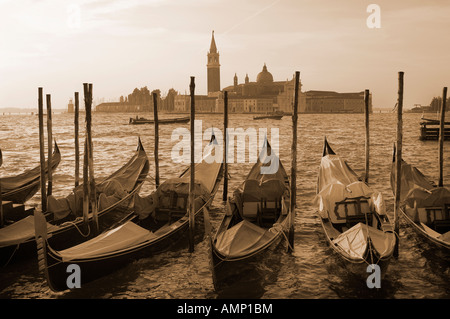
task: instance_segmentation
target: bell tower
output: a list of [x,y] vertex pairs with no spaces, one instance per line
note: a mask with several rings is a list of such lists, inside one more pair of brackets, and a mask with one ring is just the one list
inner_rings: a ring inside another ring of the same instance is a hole
[[212,36],[210,48],[209,52],[207,55],[208,60],[207,67],[207,86],[208,84],[207,91],[209,93],[216,92],[220,91],[220,73],[219,54],[216,45],[214,37],[214,31],[212,31]]

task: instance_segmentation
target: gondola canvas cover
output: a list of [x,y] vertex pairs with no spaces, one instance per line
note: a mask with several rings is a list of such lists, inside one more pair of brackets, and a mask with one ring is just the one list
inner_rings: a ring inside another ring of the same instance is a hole
[[[400,202],[404,202],[409,192],[415,188],[426,190],[432,190],[434,187],[434,183],[428,179],[425,175],[415,167],[402,161],[401,169]],[[393,161],[392,166],[390,180],[392,189],[395,196],[396,186],[396,163]]]
[[318,189],[316,190],[319,192],[323,190],[327,185],[339,183],[344,185],[348,185],[354,182],[359,181],[359,179],[355,172],[348,166],[347,162],[336,155],[329,155],[322,157],[321,162],[319,169]]
[[337,238],[333,240],[333,243],[353,258],[363,258],[368,242],[369,237],[375,249],[381,256],[385,256],[391,252],[395,244],[393,239],[394,233],[387,234],[382,231],[361,223],[359,223],[341,234]]
[[[35,238],[35,233],[34,216],[30,215],[10,225],[0,229],[0,247],[12,245],[20,244],[31,238]],[[58,226],[47,223],[47,227],[48,231],[53,231],[58,229]]]
[[129,221],[124,224],[100,235],[88,241],[73,247],[63,250],[59,252],[64,262],[65,262],[77,259],[92,258],[99,257],[105,254],[122,250],[152,239],[156,237],[153,233],[141,227],[130,221]]
[[215,246],[220,253],[229,257],[238,257],[254,251],[258,248],[271,241],[275,234],[248,221],[244,220],[222,233],[218,234]]
[[[365,183],[360,181],[355,173],[342,158],[336,155],[328,155],[323,157],[321,163],[319,171],[318,189],[319,191],[314,200],[314,203],[319,206],[319,214],[324,218],[330,217],[333,218],[333,214],[331,214],[334,210],[336,202],[342,201],[347,198],[354,198],[362,196],[372,198],[371,205],[376,203],[375,207],[379,213],[384,213],[384,202],[381,193],[375,192]],[[335,219],[333,222],[337,222]]]

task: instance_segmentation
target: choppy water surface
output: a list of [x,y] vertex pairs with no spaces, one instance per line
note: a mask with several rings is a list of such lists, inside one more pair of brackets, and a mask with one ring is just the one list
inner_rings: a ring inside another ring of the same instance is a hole
[[[187,248],[163,253],[136,261],[108,276],[86,285],[81,289],[63,293],[53,293],[39,274],[35,263],[23,263],[0,269],[0,297],[5,298],[213,298],[231,297],[292,299],[300,298],[450,298],[450,274],[448,258],[418,239],[411,228],[401,221],[399,258],[392,261],[379,290],[368,289],[365,282],[351,277],[344,271],[328,246],[313,204],[317,175],[325,135],[336,152],[344,157],[358,174],[364,172],[364,114],[340,115],[299,115],[298,140],[297,207],[296,211],[295,246],[292,254],[282,252],[273,263],[261,266],[260,272],[265,275],[257,280],[247,280],[245,284],[225,292],[217,293],[214,289],[210,270],[206,240],[196,245],[194,253],[189,253]],[[96,180],[105,177],[123,165],[133,155],[139,135],[149,157],[151,168],[149,180],[140,193],[147,194],[153,190],[154,157],[153,153],[154,125],[128,125],[129,114],[93,114],[94,157]],[[39,165],[38,119],[36,115],[0,115],[0,144],[3,154],[2,176],[8,176]],[[393,211],[393,198],[390,188],[389,175],[396,132],[396,113],[376,113],[371,116],[370,125],[371,134],[370,185],[384,194],[388,210]],[[53,195],[66,196],[74,185],[74,134],[72,114],[54,114],[53,119],[53,134],[61,150],[62,160],[53,178]],[[407,161],[418,165],[425,175],[438,180],[438,143],[433,141],[423,142],[419,140],[420,114],[405,114],[403,129],[403,157]],[[279,128],[280,158],[289,173],[291,164],[292,121],[288,116],[279,121],[267,120],[254,121],[250,115],[231,114],[228,127],[241,128]],[[159,161],[161,181],[177,176],[183,170],[183,165],[172,163],[171,150],[176,143],[170,138],[175,127],[189,128],[189,124],[160,125]],[[229,164],[229,195],[243,180],[252,164]],[[223,207],[221,185],[214,201],[211,216],[213,226],[219,226]],[[223,128],[223,115],[201,115],[196,117],[203,120],[203,131],[210,127]],[[444,183],[448,186],[450,167],[450,144],[445,142]],[[35,205],[41,201],[39,192],[29,203]],[[80,132],[84,134],[84,122],[81,118]],[[81,150],[84,138],[80,136]],[[142,115],[151,118],[151,114]]]

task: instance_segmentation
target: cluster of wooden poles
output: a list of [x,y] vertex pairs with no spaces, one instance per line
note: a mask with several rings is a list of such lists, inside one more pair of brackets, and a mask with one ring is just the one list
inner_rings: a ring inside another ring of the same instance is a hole
[[[84,96],[86,116],[86,134],[84,150],[83,181],[83,214],[86,224],[88,220],[89,204],[91,205],[94,223],[94,232],[98,232],[98,222],[93,160],[93,149],[91,128],[92,124],[92,84],[84,83]],[[300,71],[295,71],[295,78],[294,99],[292,121],[292,128],[293,132],[290,183],[290,205],[291,217],[288,235],[288,250],[292,251],[294,247],[294,232],[296,201],[297,135],[298,119],[298,100]],[[395,255],[398,256],[399,216],[401,177],[402,139],[402,127],[404,72],[399,72],[398,79],[397,123],[396,154],[396,185],[394,211],[394,230],[397,236]],[[195,146],[194,134],[195,112],[195,77],[191,76],[190,85],[190,167],[190,179],[188,208],[189,216],[189,251],[194,252],[194,227],[195,223],[194,216]],[[46,193],[46,187],[43,120],[43,98],[42,88],[39,88],[39,129],[41,176],[42,212],[47,210],[47,197],[52,191],[52,174],[51,165],[48,165],[48,188]],[[364,94],[365,110],[365,167],[364,182],[368,184],[369,172],[370,135],[369,124],[369,100],[370,92],[366,89]],[[158,151],[159,138],[157,93],[153,93],[154,113],[154,131],[155,188],[160,186]],[[443,152],[444,130],[447,87],[444,87],[440,119],[439,156],[439,186],[443,186]],[[79,112],[79,101],[78,92],[75,92],[75,103],[74,107],[75,119],[75,187],[79,185],[79,144],[78,140]],[[228,183],[228,165],[227,161],[228,149],[228,137],[226,132],[223,136],[224,151],[223,156],[223,201],[227,201]],[[52,151],[52,125],[51,96],[47,93],[48,163],[51,163]],[[224,90],[224,133],[228,127],[228,92]],[[0,166],[1,164],[1,152],[0,154]]]
[[[90,206],[93,218],[93,230],[94,234],[98,234],[99,230],[98,217],[98,206],[96,198],[96,187],[94,175],[92,132],[92,98],[93,86],[89,83],[83,83],[84,94],[85,110],[86,133],[84,147],[83,176],[83,218],[86,226],[88,222],[89,205]],[[45,174],[45,156],[43,100],[43,87],[38,87],[38,106],[39,128],[40,161],[41,175],[40,181],[41,193],[41,208],[43,212],[47,212],[47,197],[52,194],[52,186],[53,182],[52,173],[52,118],[51,97],[50,93],[46,95],[47,111],[47,138],[48,136],[47,174]],[[75,92],[75,102],[74,109],[75,117],[74,121],[75,127],[75,187],[79,186],[80,178],[80,174],[79,170],[80,166],[79,156],[80,152],[79,147],[79,92]],[[46,179],[48,187],[46,188]]]

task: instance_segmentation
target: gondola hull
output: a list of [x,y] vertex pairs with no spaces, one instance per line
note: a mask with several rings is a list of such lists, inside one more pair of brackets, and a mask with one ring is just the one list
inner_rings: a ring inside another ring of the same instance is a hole
[[405,212],[403,208],[401,208],[400,211],[402,215],[407,222],[422,239],[427,242],[432,244],[434,247],[445,250],[448,252],[450,249],[450,242],[443,241],[436,238],[431,235],[425,230],[423,226],[413,221],[409,215]]
[[[46,246],[45,250],[41,248],[37,253],[42,255],[37,257],[41,260],[45,259],[47,263],[46,270],[45,269],[48,285],[54,291],[64,291],[71,288],[67,286],[67,279],[70,274],[67,271],[69,265],[74,264],[80,267],[81,279],[81,287],[97,279],[114,272],[122,268],[127,264],[135,260],[142,258],[147,258],[159,253],[166,251],[177,245],[182,241],[183,246],[187,246],[188,223],[185,222],[175,231],[149,243],[138,246],[132,249],[126,250],[112,254],[103,257],[86,259],[76,259],[65,262],[46,242]],[[201,228],[201,221],[196,220],[197,228]],[[43,255],[45,251],[45,257]]]
[[[17,176],[16,179],[20,179],[22,175],[23,176],[28,176],[27,179],[30,180],[29,182],[13,189],[6,189],[2,186],[2,201],[11,201],[14,203],[23,204],[33,197],[37,192],[40,188],[40,166],[38,166],[28,172],[22,174]],[[55,150],[52,156],[52,171],[56,170],[61,160],[61,156],[58,145],[55,142]],[[47,161],[45,164],[45,175],[48,172],[47,167]],[[5,179],[4,182],[8,180],[12,181],[14,179],[10,177]],[[13,216],[5,216],[5,218],[13,218]],[[34,174],[33,179],[27,175],[33,175]]]
[[[236,258],[230,258],[227,256],[220,253],[214,246],[212,242],[210,244],[210,260],[212,271],[213,281],[216,291],[219,291],[233,285],[241,280],[247,279],[250,277],[261,280],[265,277],[261,272],[260,269],[272,269],[271,261],[274,256],[280,257],[280,250],[284,249],[283,240],[284,242],[284,237],[281,233],[264,247],[247,255]],[[263,266],[267,264],[267,268]]]

